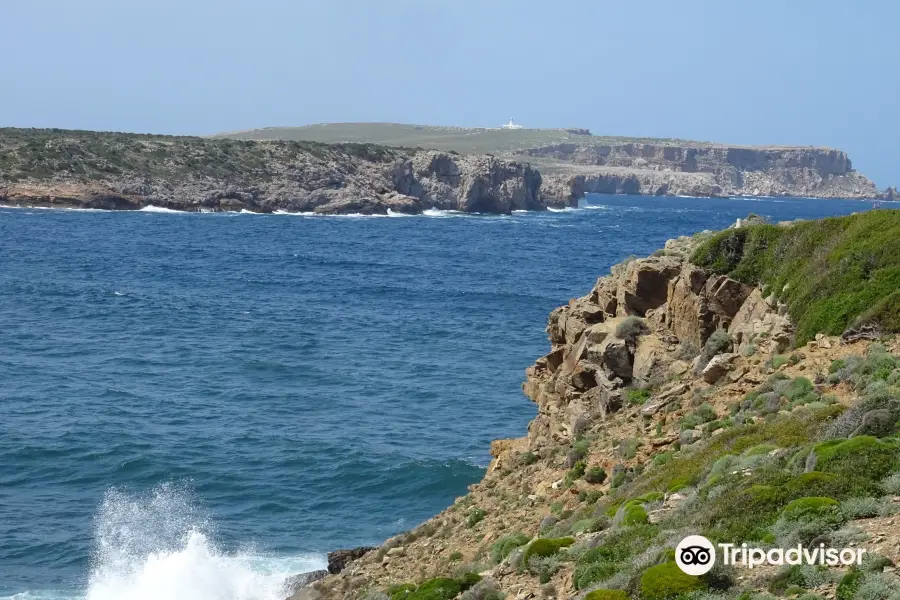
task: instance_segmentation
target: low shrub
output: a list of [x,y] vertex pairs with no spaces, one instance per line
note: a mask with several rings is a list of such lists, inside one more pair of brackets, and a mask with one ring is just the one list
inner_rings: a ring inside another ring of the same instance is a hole
[[641,596],[643,600],[671,600],[690,593],[707,589],[708,585],[702,578],[684,574],[674,561],[649,567],[641,576],[640,583]]
[[839,511],[840,505],[836,500],[826,497],[804,497],[792,501],[783,509],[782,514],[787,519],[795,520],[806,517],[820,517],[832,515],[836,515]]
[[733,346],[733,341],[730,335],[725,331],[720,329],[712,333],[705,343],[700,354],[700,359],[697,366],[697,372],[702,371],[714,356],[731,350]]
[[467,525],[470,529],[479,523],[479,522],[483,520],[486,515],[485,510],[478,508],[474,508],[469,514],[467,521]]
[[857,570],[852,570],[843,576],[836,590],[836,600],[853,600],[859,587],[862,576],[861,572]]
[[589,483],[594,484],[600,484],[604,483],[607,478],[607,474],[605,470],[601,467],[591,467],[585,472],[584,476],[584,480]]
[[496,564],[502,562],[513,550],[526,544],[531,540],[528,536],[521,532],[517,532],[512,534],[504,536],[497,540],[491,547],[491,561]]
[[900,451],[896,440],[883,440],[870,436],[859,436],[854,438],[833,440],[817,444],[813,450],[817,458],[816,466],[817,470],[851,476],[860,476],[872,480],[879,481],[900,467]]
[[546,557],[551,556],[557,553],[563,548],[570,546],[576,541],[571,537],[565,537],[563,538],[540,538],[533,541],[527,546],[523,556],[523,563],[528,566],[532,557]]
[[619,323],[615,331],[615,336],[628,342],[634,344],[639,337],[649,331],[643,320],[638,317],[633,316],[629,316]]
[[626,394],[627,398],[627,403],[632,406],[639,405],[643,405],[652,395],[651,389],[647,387],[640,388],[634,388],[627,390]]
[[881,506],[881,502],[877,499],[869,497],[863,498],[852,498],[841,502],[840,509],[845,518],[849,520],[874,517],[880,515]]
[[389,587],[386,591],[391,600],[406,600],[411,593],[416,590],[417,585],[410,583],[406,583],[402,584],[399,584]]
[[627,593],[621,590],[596,589],[585,595],[583,600],[629,600]]
[[[460,583],[455,579],[443,577],[433,579],[429,580],[416,587],[414,591],[405,596],[406,600],[450,600],[456,597],[460,593],[461,589]],[[391,599],[395,600],[392,594]]]

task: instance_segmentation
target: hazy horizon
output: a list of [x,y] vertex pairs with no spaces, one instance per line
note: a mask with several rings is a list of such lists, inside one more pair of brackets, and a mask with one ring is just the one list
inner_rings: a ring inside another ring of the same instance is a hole
[[638,5],[566,0],[547,5],[536,0],[441,3],[394,0],[373,4],[362,0],[296,1],[136,0],[125,4],[112,0],[38,0],[4,5],[7,46],[16,50],[0,67],[0,75],[14,90],[0,99],[0,126],[60,128],[189,135],[339,122],[385,122],[462,127],[495,127],[511,118],[530,128],[588,128],[596,135],[673,138],[741,145],[824,146],[847,151],[856,169],[882,187],[900,184],[900,123],[896,111],[900,80],[895,75],[900,49],[890,25],[900,22],[900,5],[869,0],[859,3],[767,0],[740,6],[700,0],[675,5],[657,0]]

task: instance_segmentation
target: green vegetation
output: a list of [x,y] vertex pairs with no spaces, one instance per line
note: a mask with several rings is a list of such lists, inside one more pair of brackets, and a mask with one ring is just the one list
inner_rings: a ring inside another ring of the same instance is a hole
[[576,540],[571,537],[563,538],[539,538],[530,543],[526,549],[523,556],[523,564],[528,565],[531,557],[547,557],[555,554],[565,547],[571,546]]
[[628,596],[624,591],[618,590],[597,589],[590,592],[584,597],[584,600],[629,600]]
[[481,576],[476,573],[468,572],[457,578],[440,577],[428,580],[418,585],[410,583],[399,584],[387,588],[386,593],[392,600],[450,600],[455,597],[461,592],[471,588],[481,581]]
[[651,397],[652,393],[651,389],[647,387],[637,388],[628,389],[626,394],[628,404],[633,406],[636,405],[642,405]]
[[29,179],[47,180],[64,174],[68,179],[88,183],[116,177],[135,176],[164,179],[171,183],[208,179],[246,184],[272,180],[289,164],[302,164],[307,158],[327,159],[344,155],[374,162],[388,162],[405,154],[407,150],[360,143],[329,145],[311,141],[297,142],[261,142],[237,140],[52,129],[0,129],[0,177],[5,182],[15,182]]
[[707,589],[708,585],[703,579],[683,573],[673,561],[647,568],[641,577],[640,584],[641,595],[644,600],[670,600],[692,592]]
[[716,330],[708,338],[701,351],[701,359],[697,368],[701,370],[709,363],[712,358],[718,354],[730,351],[733,346],[733,341],[730,335],[725,330]]
[[827,497],[804,497],[792,501],[783,509],[782,515],[789,519],[798,519],[810,516],[818,516],[834,514],[838,511],[840,504],[836,501]]
[[900,467],[900,444],[895,440],[883,440],[870,436],[860,436],[845,440],[833,440],[816,445],[813,450],[817,459],[817,468],[822,471],[835,473],[846,476],[860,476],[879,481]]
[[820,332],[836,335],[851,327],[872,323],[887,331],[900,331],[900,228],[900,210],[878,210],[848,216],[796,223],[789,226],[759,225],[723,231],[713,236],[695,251],[693,262],[752,285],[763,286],[787,304],[791,317],[797,322],[797,344],[803,344]]
[[486,514],[484,510],[476,507],[470,513],[467,520],[467,524],[469,528],[471,528],[478,524],[484,518]]
[[515,130],[430,126],[390,123],[331,123],[298,127],[276,127],[219,134],[214,137],[261,140],[298,140],[328,143],[365,142],[393,146],[418,147],[465,153],[505,153],[554,144],[607,144],[654,143],[663,145],[684,144],[700,147],[715,146],[707,142],[688,142],[683,140],[639,137],[588,136],[571,133],[563,129],[525,129]]
[[620,572],[627,571],[632,561],[633,557],[645,551],[659,532],[655,525],[637,525],[624,529],[616,530],[604,539],[604,543],[581,554],[576,563],[574,574],[574,582],[577,589],[585,589],[609,578]]
[[594,484],[600,484],[604,483],[607,478],[607,474],[605,470],[601,467],[590,467],[586,472],[584,476],[584,480],[589,483]]
[[496,564],[502,562],[513,550],[526,544],[531,540],[528,536],[520,532],[518,532],[502,537],[491,546],[491,561]]

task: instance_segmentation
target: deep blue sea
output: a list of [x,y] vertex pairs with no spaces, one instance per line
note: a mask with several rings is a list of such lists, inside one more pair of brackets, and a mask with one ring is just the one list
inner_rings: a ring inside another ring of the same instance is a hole
[[551,309],[587,292],[598,277],[627,255],[647,255],[671,237],[728,225],[752,211],[779,220],[842,214],[871,208],[861,201],[704,199],[590,196],[582,209],[506,216],[476,216],[437,212],[401,218],[0,209],[0,597],[111,600],[272,600],[284,575],[322,567],[327,550],[376,543],[441,511],[483,475],[490,439],[521,436],[536,410],[520,391],[525,368],[549,349],[543,327]]

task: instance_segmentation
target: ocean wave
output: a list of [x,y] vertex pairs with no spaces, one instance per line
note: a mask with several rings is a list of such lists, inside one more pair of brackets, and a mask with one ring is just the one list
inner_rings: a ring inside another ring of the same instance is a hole
[[422,215],[428,217],[441,218],[456,217],[467,216],[467,213],[461,211],[453,210],[444,210],[432,208],[423,211]]
[[[106,494],[96,519],[93,554],[84,600],[155,600],[162,598],[185,600],[281,600],[285,595],[284,580],[291,575],[323,568],[326,563],[325,556],[310,554],[288,557],[270,557],[251,550],[231,553],[223,551],[213,540],[213,526],[192,501],[190,493],[173,485],[162,485],[146,496],[139,496],[113,490]],[[18,600],[42,597],[40,592],[28,592],[12,597]]]
[[159,207],[154,205],[148,205],[137,210],[140,212],[158,213],[175,214],[189,214],[185,211],[180,211],[167,208],[163,207]]

